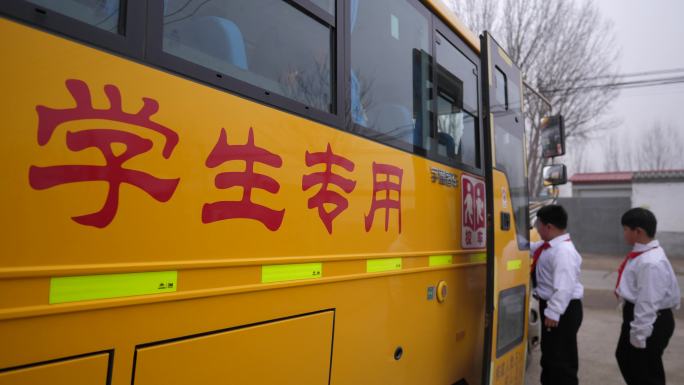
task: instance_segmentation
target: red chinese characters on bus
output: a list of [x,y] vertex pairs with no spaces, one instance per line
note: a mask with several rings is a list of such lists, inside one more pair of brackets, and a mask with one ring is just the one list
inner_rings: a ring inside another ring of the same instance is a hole
[[279,169],[282,165],[281,157],[255,145],[253,129],[249,130],[248,139],[246,145],[234,145],[228,144],[226,130],[222,128],[218,141],[205,162],[206,167],[214,168],[226,162],[233,161],[244,161],[246,165],[244,172],[226,172],[218,174],[215,178],[215,187],[225,189],[238,186],[243,188],[243,195],[241,201],[223,201],[204,204],[202,212],[202,222],[206,224],[223,220],[241,218],[257,220],[272,231],[278,230],[281,226],[285,210],[278,211],[255,203],[251,201],[252,190],[256,188],[265,190],[275,195],[280,189],[279,183],[271,177],[253,172],[255,163],[261,163]]
[[[401,190],[403,173],[403,169],[395,166],[373,162],[372,171],[373,169],[373,188],[372,201],[369,214],[365,216],[365,231],[369,232],[373,224],[376,210],[385,209],[385,231],[388,231],[390,210],[395,209],[398,213],[398,230],[401,234]],[[390,195],[393,191],[397,193],[397,199],[391,199]],[[378,194],[385,193],[385,197],[378,200]]]
[[[50,188],[62,184],[92,181],[106,181],[110,185],[104,205],[100,211],[71,218],[79,224],[103,228],[110,224],[117,213],[119,201],[119,190],[122,182],[138,187],[159,202],[166,202],[171,198],[178,184],[180,179],[161,179],[141,171],[124,168],[123,164],[132,158],[151,150],[153,146],[152,141],[132,133],[113,129],[97,127],[96,128],[66,133],[66,143],[69,150],[77,152],[90,148],[95,148],[101,152],[105,160],[105,166],[85,165],[66,165],[42,167],[38,166],[31,166],[29,172],[29,182],[32,188],[39,190]],[[98,120],[98,126],[103,121],[124,123],[148,129],[164,136],[165,144],[162,154],[165,159],[169,158],[178,142],[178,135],[168,128],[151,120],[151,116],[158,111],[159,106],[156,100],[143,98],[143,107],[135,114],[124,112],[122,108],[121,92],[115,85],[105,85],[104,90],[110,104],[109,109],[98,109],[93,107],[89,88],[84,81],[69,78],[65,84],[77,105],[73,108],[55,109],[38,105],[36,109],[39,121],[38,128],[38,142],[42,147],[48,143],[57,127],[68,122],[87,120]],[[112,148],[116,144],[124,145],[125,149],[117,155]]]
[[[315,185],[320,184],[321,188],[314,196],[308,199],[308,209],[318,208],[318,213],[326,228],[329,234],[333,233],[332,221],[348,207],[348,200],[339,193],[328,188],[331,184],[336,185],[348,194],[352,192],[356,186],[356,182],[345,178],[332,172],[332,166],[336,165],[350,172],[354,170],[354,163],[343,157],[333,153],[329,143],[325,152],[310,153],[307,151],[305,155],[305,163],[309,167],[319,164],[324,164],[326,169],[322,172],[318,172],[302,176],[302,189],[305,191]],[[336,207],[330,211],[326,211],[324,204],[331,204]]]

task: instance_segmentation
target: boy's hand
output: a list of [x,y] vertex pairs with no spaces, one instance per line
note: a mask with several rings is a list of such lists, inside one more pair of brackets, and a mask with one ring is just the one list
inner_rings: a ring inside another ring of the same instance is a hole
[[646,341],[642,340],[639,339],[633,336],[630,336],[630,343],[634,348],[641,349],[645,349],[646,347]]
[[548,328],[554,328],[558,326],[558,321],[553,320],[547,317],[544,317],[544,326]]

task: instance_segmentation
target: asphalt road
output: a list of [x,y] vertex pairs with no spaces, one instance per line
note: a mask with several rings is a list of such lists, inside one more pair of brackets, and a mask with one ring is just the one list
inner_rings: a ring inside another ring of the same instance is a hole
[[[617,308],[617,302],[612,293],[617,275],[612,269],[619,265],[621,258],[615,257],[585,256],[583,265],[582,280],[585,287],[584,310],[583,322],[578,335],[579,365],[579,378],[581,384],[600,385],[624,385],[614,354],[622,320]],[[665,352],[663,359],[666,373],[667,383],[675,385],[684,384],[684,304],[679,311],[675,311],[675,331]],[[540,369],[539,364],[540,352],[537,347],[533,354],[526,378],[526,385],[539,385]],[[684,290],[684,260],[675,260],[672,264],[678,275],[680,289]]]

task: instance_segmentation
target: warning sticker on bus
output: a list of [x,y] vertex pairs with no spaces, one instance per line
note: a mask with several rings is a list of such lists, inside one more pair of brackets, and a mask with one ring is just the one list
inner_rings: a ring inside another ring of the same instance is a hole
[[462,238],[461,243],[463,248],[484,248],[486,240],[485,225],[485,186],[483,181],[463,174],[461,182],[463,207],[462,208]]

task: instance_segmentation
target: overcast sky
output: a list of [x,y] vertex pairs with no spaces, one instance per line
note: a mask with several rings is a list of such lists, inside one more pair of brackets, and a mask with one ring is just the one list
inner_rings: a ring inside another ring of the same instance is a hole
[[[623,74],[680,68],[684,68],[684,0],[594,0],[605,18],[613,21],[616,40],[621,52],[618,69]],[[673,125],[684,135],[684,82],[673,85],[669,85],[621,90],[611,109],[611,116],[619,118],[619,125],[613,129],[635,137],[638,131],[650,128],[656,120],[665,125]],[[595,144],[591,152],[595,161],[592,165],[590,171],[601,171],[603,155],[600,146]],[[683,76],[684,72],[676,74],[665,74],[657,76],[664,77],[676,75]]]
[[[616,65],[618,73],[622,75],[676,69],[684,69],[684,0],[593,0],[604,19],[612,22],[615,42],[621,54]],[[657,123],[666,126],[671,126],[680,132],[679,147],[684,149],[684,83],[634,88],[621,88],[604,119],[615,123],[613,128],[602,132],[578,149],[571,142],[567,149],[567,156],[556,159],[568,166],[569,177],[577,171],[573,155],[584,150],[586,171],[606,171],[604,162],[607,139],[611,136],[622,136],[628,138],[628,143],[638,144],[640,134],[650,129]],[[654,75],[647,77],[626,77],[619,81],[651,80],[676,76],[684,77],[684,70],[674,73]],[[684,167],[684,151],[679,154],[683,159],[676,167]],[[575,0],[578,4],[589,0]],[[622,169],[630,168],[623,163]],[[622,147],[621,151],[628,151]]]

